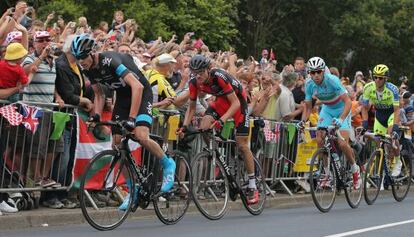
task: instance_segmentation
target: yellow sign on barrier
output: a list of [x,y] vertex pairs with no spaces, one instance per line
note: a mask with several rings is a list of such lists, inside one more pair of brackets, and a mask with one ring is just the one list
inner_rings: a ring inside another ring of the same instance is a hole
[[313,139],[308,142],[299,143],[297,147],[297,152],[296,161],[294,167],[294,171],[297,172],[309,172],[311,159],[314,153],[316,152],[317,148],[317,144],[315,139]]
[[168,139],[169,141],[173,141],[177,140],[177,137],[176,132],[179,126],[180,118],[180,116],[178,115],[173,115],[175,116],[170,116],[168,120]]

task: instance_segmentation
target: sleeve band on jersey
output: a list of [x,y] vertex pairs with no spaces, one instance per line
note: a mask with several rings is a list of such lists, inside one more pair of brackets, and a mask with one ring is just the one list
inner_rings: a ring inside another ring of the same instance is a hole
[[128,70],[125,65],[121,64],[116,68],[115,74],[116,73],[117,76],[122,76],[125,71]]

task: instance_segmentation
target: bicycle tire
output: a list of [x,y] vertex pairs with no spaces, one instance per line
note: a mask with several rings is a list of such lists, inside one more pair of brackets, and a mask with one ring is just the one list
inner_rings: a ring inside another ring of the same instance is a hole
[[[399,202],[403,201],[407,195],[409,191],[412,180],[412,166],[411,159],[406,155],[402,155],[401,158],[402,163],[402,167],[401,169],[402,175],[396,177],[392,183],[392,192],[395,200]],[[406,188],[401,190],[400,188],[404,186],[406,186]]]
[[365,169],[364,182],[364,198],[366,202],[368,205],[372,205],[376,200],[379,194],[383,177],[383,165],[381,160],[380,153],[378,150],[376,150],[372,152],[372,153]]
[[[130,212],[133,198],[130,198],[126,211],[120,211],[117,206],[123,202],[122,197],[119,196],[125,186],[119,179],[124,168],[130,177],[134,177],[130,167],[121,158],[115,163],[111,163],[118,155],[116,151],[112,150],[106,150],[96,154],[86,167],[84,173],[81,178],[79,193],[80,199],[80,205],[83,215],[88,223],[94,228],[101,231],[113,230],[124,222]],[[97,195],[101,194],[109,199],[113,195],[118,198],[116,204],[113,208],[104,206],[99,207],[95,210],[88,198],[87,191],[92,189]],[[96,182],[98,180],[102,181],[102,189],[97,189],[98,185],[95,184],[93,188],[91,187],[89,182],[90,178],[97,175],[101,177],[93,180]],[[112,182],[116,183],[112,189],[107,188],[108,182]],[[131,196],[135,196],[135,189],[129,191]],[[114,220],[102,219],[111,216],[115,216]],[[135,187],[135,179],[131,178],[132,186]],[[111,175],[112,176],[111,181],[109,181]],[[107,177],[106,181],[103,180]]]
[[[335,201],[337,189],[337,184],[336,173],[334,168],[334,164],[331,160],[331,158],[326,155],[330,154],[324,149],[318,149],[312,157],[310,167],[310,189],[312,198],[314,203],[318,210],[324,213],[329,212],[333,205]],[[328,197],[328,201],[326,206],[320,199],[319,201],[319,190],[325,191],[323,190],[327,189]],[[325,159],[329,159],[330,164],[329,167],[329,172],[330,173],[326,174],[326,170],[322,164]],[[320,154],[326,156],[324,159],[319,159]]]
[[362,177],[363,179],[363,173],[361,167],[360,170],[360,174],[359,176],[361,180],[359,185],[359,189],[355,189],[353,183],[353,175],[350,169],[351,166],[347,160],[345,168],[345,183],[346,181],[344,188],[346,200],[350,207],[354,209],[358,207],[361,201],[363,192],[363,182]]
[[[190,166],[187,161],[187,155],[179,151],[173,151],[171,158],[175,160],[177,168],[176,167],[175,181],[174,185],[170,192],[165,193],[157,195],[153,200],[155,212],[157,216],[161,222],[167,225],[175,224],[183,218],[189,206],[191,200],[192,180],[192,176]],[[158,191],[161,185],[159,184]],[[160,171],[159,174],[163,174]]]
[[266,185],[265,180],[263,176],[261,167],[259,162],[256,158],[252,158],[254,159],[254,167],[256,179],[256,185],[259,192],[259,202],[253,205],[249,205],[247,202],[246,193],[247,189],[243,188],[244,185],[245,187],[248,183],[248,178],[246,170],[243,165],[239,166],[242,167],[239,169],[240,175],[239,185],[242,187],[242,190],[245,194],[246,195],[240,195],[244,206],[249,213],[253,215],[260,215],[263,211],[266,198]]
[[[218,160],[214,160],[211,156],[210,152],[204,151],[196,155],[191,165],[192,175],[193,175],[192,196],[197,208],[203,216],[211,220],[217,220],[223,217],[227,211],[229,196],[229,183],[222,164]],[[212,210],[215,206],[219,210]]]

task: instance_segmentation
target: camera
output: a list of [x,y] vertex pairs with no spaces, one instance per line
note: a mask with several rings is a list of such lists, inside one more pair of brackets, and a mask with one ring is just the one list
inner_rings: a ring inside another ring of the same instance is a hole
[[11,11],[10,16],[12,16],[15,12],[15,7],[11,7],[13,8],[10,8],[10,13]]
[[51,44],[50,46],[49,55],[58,57],[59,56],[63,53],[62,49],[56,44]]

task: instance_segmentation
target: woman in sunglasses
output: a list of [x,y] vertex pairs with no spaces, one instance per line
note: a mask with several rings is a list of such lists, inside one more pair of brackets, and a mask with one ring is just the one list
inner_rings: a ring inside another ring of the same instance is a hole
[[[390,134],[394,132],[399,134],[400,114],[400,110],[399,91],[397,86],[387,81],[389,77],[389,68],[383,64],[376,65],[373,70],[373,75],[374,81],[365,85],[363,92],[363,104],[364,106],[362,110],[363,128],[368,129],[368,112],[370,103],[375,107],[376,113],[375,111],[374,133],[381,134],[381,135]],[[402,165],[399,155],[398,149],[392,149],[392,152],[390,158],[395,154],[396,161],[396,165],[394,165],[392,172],[392,176],[398,176],[400,173]]]
[[326,66],[324,60],[319,57],[312,57],[307,64],[307,68],[311,78],[306,81],[305,86],[305,109],[302,115],[302,121],[307,121],[312,109],[312,98],[315,98],[322,102],[322,107],[319,115],[319,119],[317,125],[318,129],[316,139],[319,148],[323,145],[323,138],[325,135],[325,130],[321,130],[318,128],[325,128],[333,124],[339,127],[340,133],[344,140],[338,138],[338,145],[348,161],[352,164],[351,169],[353,176],[354,189],[358,189],[361,184],[360,175],[360,167],[356,164],[354,155],[348,141],[351,127],[351,112],[352,102],[348,95],[346,90],[340,81],[338,77],[325,71]]

